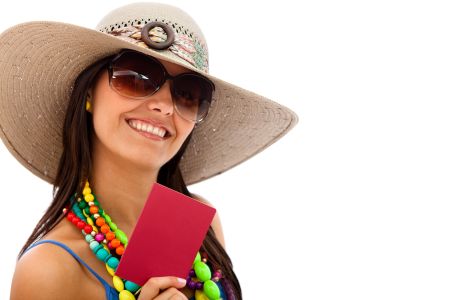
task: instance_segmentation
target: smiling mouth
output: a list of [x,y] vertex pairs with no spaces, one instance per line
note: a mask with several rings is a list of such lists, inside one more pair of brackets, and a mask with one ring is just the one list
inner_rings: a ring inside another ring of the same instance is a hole
[[148,137],[156,137],[160,139],[165,139],[171,136],[171,134],[166,129],[159,127],[154,126],[148,123],[139,120],[129,119],[131,120],[127,120],[127,122],[131,128]]

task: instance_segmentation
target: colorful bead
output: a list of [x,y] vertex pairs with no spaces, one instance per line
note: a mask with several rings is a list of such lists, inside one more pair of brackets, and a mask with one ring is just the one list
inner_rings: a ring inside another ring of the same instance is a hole
[[134,293],[140,289],[140,286],[135,283],[131,281],[127,281],[129,280],[125,281],[125,288],[131,292]]
[[88,194],[84,196],[85,201],[88,202],[92,201],[94,200],[94,196],[92,194]]
[[97,233],[95,237],[96,241],[101,242],[104,240],[104,235],[100,233]]
[[105,234],[109,232],[110,231],[110,227],[106,224],[103,224],[100,229],[101,232]]
[[122,290],[119,294],[119,300],[134,300],[136,299],[132,293],[127,290]]
[[106,262],[108,266],[115,270],[117,267],[119,263],[119,260],[115,257],[110,257],[107,262]]
[[112,276],[116,275],[115,274],[115,270],[110,267],[106,264],[106,266],[105,264],[108,273]]
[[95,253],[98,259],[102,260],[103,262],[105,259],[108,255],[109,254],[107,250],[103,248],[100,249]]
[[105,224],[105,219],[101,217],[97,217],[99,218],[96,218],[95,223],[97,226],[101,226]]
[[124,232],[119,229],[118,228],[115,232],[117,240],[118,238],[120,242],[125,245],[128,243],[128,240]]
[[124,290],[124,284],[121,278],[117,276],[113,276],[113,284],[116,290],[120,292],[123,290]]
[[220,298],[220,291],[216,283],[210,280],[206,280],[208,281],[205,281],[203,286],[203,290],[207,297],[212,300],[215,300]]
[[[62,212],[67,215],[67,219],[79,228],[85,236],[85,240],[89,243],[89,246],[98,259],[104,262],[108,272],[113,278],[113,284],[115,288],[119,293],[119,300],[135,300],[133,293],[138,293],[140,290],[140,286],[130,281],[124,280],[114,274],[119,263],[120,257],[124,253],[128,240],[126,234],[118,228],[116,224],[112,222],[111,217],[104,212],[96,198],[89,187],[87,180],[83,191],[84,201],[79,197],[75,202],[76,193],[72,199],[72,212],[65,207]],[[220,290],[216,283],[223,277],[220,269],[216,270],[211,279],[211,270],[207,264],[208,258],[206,253],[197,253],[193,263],[193,268],[189,273],[187,280],[187,286],[195,291],[195,300],[215,300],[220,299]],[[113,256],[113,253],[118,256]]]
[[120,246],[120,241],[118,239],[115,239],[111,240],[111,246],[114,248],[116,248]]
[[194,262],[194,264],[199,261],[201,261],[201,257],[199,252],[197,252]]
[[195,293],[195,300],[209,300],[207,296],[206,297],[205,293],[200,290],[196,290]]
[[205,263],[200,261],[201,262],[196,262],[194,265],[194,270],[196,274],[197,278],[199,278],[199,280],[203,282],[210,279],[211,277],[211,272],[209,268]]
[[117,247],[115,251],[117,252],[115,253],[119,255],[123,255],[123,254],[125,250],[123,246],[118,246],[120,247]]
[[98,207],[94,205],[92,206],[90,206],[89,209],[90,214],[93,214],[98,213]]

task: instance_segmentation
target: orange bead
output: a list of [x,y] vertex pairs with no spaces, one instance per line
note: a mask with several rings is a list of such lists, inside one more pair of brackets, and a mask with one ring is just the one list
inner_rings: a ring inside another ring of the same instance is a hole
[[113,239],[111,242],[111,246],[114,248],[118,248],[116,247],[120,246],[120,241],[118,239]]
[[97,221],[95,221],[97,226],[101,226],[105,224],[105,219],[101,217],[100,217],[95,220]]
[[95,214],[98,213],[99,209],[97,206],[93,205],[91,206],[90,206],[89,210],[91,214]]
[[115,234],[113,232],[110,232],[106,233],[106,239],[109,241],[113,240],[115,238]]
[[100,229],[102,233],[106,234],[107,233],[110,231],[110,227],[106,224],[104,224],[100,227],[102,228]]
[[123,246],[120,246],[116,248],[116,253],[117,255],[121,255],[123,254],[125,250]]

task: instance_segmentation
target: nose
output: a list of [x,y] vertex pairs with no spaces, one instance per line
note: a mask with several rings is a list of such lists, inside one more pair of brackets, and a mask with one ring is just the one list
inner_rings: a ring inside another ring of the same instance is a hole
[[159,112],[166,116],[172,115],[174,110],[172,97],[170,89],[170,84],[167,80],[160,89],[155,93],[146,101],[148,109],[154,111]]

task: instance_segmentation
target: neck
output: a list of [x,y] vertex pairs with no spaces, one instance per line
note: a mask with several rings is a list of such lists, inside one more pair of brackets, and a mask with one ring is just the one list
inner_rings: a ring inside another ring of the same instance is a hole
[[144,169],[131,166],[129,162],[115,159],[114,162],[105,158],[105,156],[100,155],[93,158],[93,171],[90,180],[90,184],[92,191],[96,196],[101,206],[117,225],[122,230],[129,236],[134,227],[146,201],[148,195],[154,183],[156,182],[159,169]]

